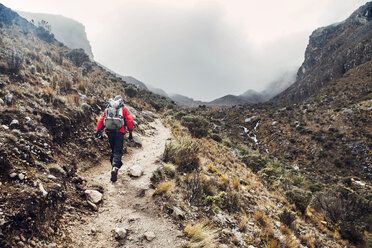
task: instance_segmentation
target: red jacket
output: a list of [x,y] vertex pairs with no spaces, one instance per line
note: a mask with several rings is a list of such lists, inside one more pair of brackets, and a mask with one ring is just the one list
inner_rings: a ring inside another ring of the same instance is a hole
[[[121,108],[123,109],[123,113],[125,120],[126,124],[130,130],[133,130],[133,117],[129,115],[129,111],[125,108]],[[103,128],[104,124],[104,119],[106,115],[106,109],[101,117],[98,119],[97,126],[97,130],[99,130]],[[125,128],[124,126],[118,131],[124,133],[125,133]]]

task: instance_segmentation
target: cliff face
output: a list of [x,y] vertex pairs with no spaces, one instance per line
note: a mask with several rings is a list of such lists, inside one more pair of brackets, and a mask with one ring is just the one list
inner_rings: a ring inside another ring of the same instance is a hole
[[84,25],[75,20],[58,15],[45,14],[37,13],[33,13],[18,11],[19,15],[25,18],[29,21],[33,21],[37,27],[39,21],[43,20],[48,22],[51,27],[51,31],[55,36],[55,38],[63,43],[70,48],[75,49],[82,48],[89,55],[90,59],[94,58],[91,46],[86,34]]
[[372,1],[357,10],[345,21],[315,30],[311,35],[305,54],[305,59],[297,74],[297,81],[282,93],[275,97],[274,102],[285,104],[299,102],[315,94],[324,86],[334,80],[339,78],[351,69],[372,59]]

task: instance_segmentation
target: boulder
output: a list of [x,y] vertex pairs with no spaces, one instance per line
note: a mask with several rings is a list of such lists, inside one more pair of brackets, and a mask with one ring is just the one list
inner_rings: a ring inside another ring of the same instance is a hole
[[94,202],[92,203],[96,204],[102,201],[102,197],[103,197],[102,193],[98,192],[100,191],[94,190],[85,190],[85,194],[87,195],[89,201]]
[[129,175],[135,177],[140,177],[143,173],[143,172],[142,168],[136,165],[134,166],[132,166],[129,170]]
[[141,139],[137,136],[133,136],[133,140],[134,144],[138,147],[142,147],[142,143]]
[[127,234],[127,230],[125,228],[117,227],[114,230],[114,235],[117,240],[122,240],[126,238]]
[[151,242],[156,236],[154,233],[155,232],[150,231],[148,233],[147,231],[144,235],[144,237],[145,237],[147,241]]

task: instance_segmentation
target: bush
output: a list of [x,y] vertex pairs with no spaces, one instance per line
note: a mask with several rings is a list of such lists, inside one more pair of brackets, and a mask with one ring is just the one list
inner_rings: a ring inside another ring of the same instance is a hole
[[171,164],[166,164],[166,165],[159,167],[154,171],[150,180],[153,186],[155,186],[161,182],[167,179],[173,179],[175,176],[175,169],[173,165]]
[[11,73],[17,73],[22,69],[24,58],[23,54],[17,50],[11,49],[6,54],[5,59],[7,68],[3,68],[9,71]]
[[125,90],[125,94],[130,97],[135,97],[138,93],[137,87],[136,89],[134,86],[130,86],[130,85],[126,87]]
[[208,130],[209,122],[204,118],[200,116],[185,116],[181,118],[181,124],[186,127],[187,127],[193,137],[199,138],[206,137],[208,134]]
[[200,160],[198,156],[199,148],[198,144],[189,137],[181,137],[176,140],[166,144],[165,149],[163,156],[163,160],[166,162],[170,162],[177,165],[177,170],[183,172],[190,172],[198,168],[200,164]]
[[290,227],[293,221],[295,221],[296,217],[296,214],[294,213],[290,210],[286,208],[284,208],[282,212],[279,214],[279,218],[281,222],[289,227]]
[[349,239],[352,243],[361,243],[363,239],[363,232],[371,228],[372,224],[367,222],[372,220],[368,216],[372,215],[372,202],[348,188],[340,185],[328,190],[316,194],[311,204],[312,207],[323,215],[327,220],[335,225],[343,238]]
[[38,26],[36,29],[36,34],[40,39],[45,41],[49,43],[53,42],[55,39],[54,40],[54,35],[55,34],[51,33],[51,26],[46,21],[42,20],[40,22],[39,20]]
[[253,172],[257,172],[262,169],[265,168],[267,162],[266,159],[259,154],[250,154],[246,155],[243,155],[241,158],[242,162],[248,166]]
[[83,65],[84,62],[90,62],[90,61],[89,57],[82,48],[78,48],[80,49],[74,49],[67,53],[66,56],[68,59],[72,61],[75,65],[79,67]]
[[303,213],[305,213],[306,209],[309,204],[312,197],[312,196],[311,192],[306,191],[302,189],[295,187],[290,191],[286,191],[286,196],[290,202],[295,204],[296,208]]

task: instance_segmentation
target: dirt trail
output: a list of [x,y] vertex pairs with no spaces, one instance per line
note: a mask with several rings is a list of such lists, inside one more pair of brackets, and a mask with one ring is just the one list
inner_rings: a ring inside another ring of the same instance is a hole
[[[71,247],[78,247],[80,248],[87,247],[91,248],[98,247],[175,247],[182,241],[177,236],[178,230],[177,226],[163,213],[159,210],[159,206],[155,204],[151,196],[153,190],[149,189],[151,174],[160,165],[156,162],[164,151],[164,146],[166,141],[171,135],[169,130],[162,125],[160,120],[151,123],[152,128],[149,132],[150,135],[142,137],[143,148],[133,150],[131,155],[123,155],[123,167],[119,171],[118,180],[115,184],[110,182],[110,172],[111,166],[108,159],[101,166],[97,166],[89,170],[81,176],[88,180],[86,188],[91,188],[95,186],[100,186],[104,188],[103,201],[99,206],[99,210],[93,213],[89,216],[82,216],[69,227],[72,240]],[[128,230],[128,233],[124,243],[121,244],[114,238],[113,231],[116,227],[122,227]],[[129,168],[134,165],[138,165],[143,169],[144,173],[141,177],[137,178],[130,177],[127,172]],[[144,233],[151,231],[156,235],[155,239],[150,242],[144,238]]]

